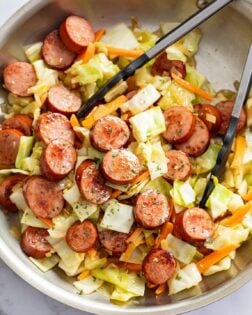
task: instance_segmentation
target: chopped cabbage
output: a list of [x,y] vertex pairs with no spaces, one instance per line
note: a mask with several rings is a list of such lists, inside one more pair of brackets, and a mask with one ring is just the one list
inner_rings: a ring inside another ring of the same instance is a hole
[[21,136],[19,146],[18,152],[15,163],[15,167],[19,169],[22,169],[24,159],[29,156],[30,152],[31,152],[34,141],[34,137],[33,136],[29,137],[25,136]]
[[228,210],[233,213],[240,207],[244,205],[243,198],[242,200],[241,196],[235,193],[233,193],[232,197],[228,204]]
[[30,173],[30,175],[39,175],[40,173],[40,160],[43,150],[42,144],[39,142],[35,142],[35,144],[33,147],[31,156],[24,158],[22,164],[22,168]]
[[119,190],[123,192],[127,192],[131,186],[127,184],[124,185],[116,184],[110,182],[106,182],[106,186],[108,186],[116,190]]
[[102,220],[100,224],[101,227],[112,230],[125,233],[129,233],[134,221],[133,212],[133,207],[131,206],[120,203],[116,200],[110,200],[110,202],[106,209]]
[[176,22],[163,22],[162,24],[161,22],[160,28],[161,26],[161,30],[163,34],[164,35],[165,35],[172,30],[178,26],[179,26],[180,23]]
[[194,205],[195,199],[195,193],[189,181],[188,180],[184,182],[175,180],[177,181],[174,181],[173,187],[170,192],[171,195],[175,203],[176,204],[180,206],[187,207],[191,207]]
[[129,198],[140,193],[148,182],[149,182],[149,179],[145,179],[147,180],[141,181],[138,183],[130,187],[126,193],[127,194],[122,194],[117,198],[120,200],[128,199]]
[[94,276],[89,276],[82,280],[73,282],[73,284],[76,288],[76,289],[80,291],[80,294],[88,295],[94,292],[100,287],[102,286],[103,282],[103,281],[93,277]]
[[64,191],[63,196],[64,198],[67,202],[69,204],[72,206],[79,200],[81,196],[80,193],[79,189],[76,183],[74,183],[70,189]]
[[167,48],[166,47],[167,56],[169,60],[179,60],[183,62],[186,62],[187,60],[187,58],[176,45],[172,45]]
[[32,63],[40,59],[41,59],[41,51],[43,44],[42,42],[38,42],[36,43],[31,45],[25,48],[25,54],[28,60]]
[[0,176],[5,175],[14,174],[18,174],[29,175],[29,173],[23,170],[18,169],[14,168],[15,169],[1,169],[0,172]]
[[252,233],[252,211],[250,210],[245,216],[242,221],[242,225],[246,228],[247,228],[251,231],[249,232]]
[[143,29],[135,28],[134,31],[134,35],[135,35],[137,39],[140,44],[139,43],[139,48],[143,50],[144,51],[146,51],[152,48],[155,44],[158,39],[158,36],[152,33],[147,30]]
[[85,258],[84,264],[85,268],[89,270],[101,268],[105,267],[107,263],[107,258],[105,257],[101,258],[97,257],[98,256],[93,257],[87,254]]
[[84,272],[84,268],[82,262],[81,264],[77,263],[70,266],[67,264],[62,260],[59,261],[58,267],[62,269],[66,274],[67,276],[71,277],[76,276],[82,272],[83,270]]
[[199,29],[195,29],[189,33],[177,42],[174,45],[187,57],[192,57],[197,52],[200,40],[202,35],[200,30]]
[[158,106],[138,114],[130,118],[130,121],[135,139],[139,142],[145,142],[156,136],[160,134],[166,130],[165,121],[163,114],[160,108]]
[[168,251],[172,253],[176,259],[185,264],[189,264],[191,262],[195,255],[197,251],[196,247],[193,246],[177,238],[171,234],[169,234],[166,239],[161,242],[161,248]]
[[24,197],[23,193],[23,189],[20,187],[18,188],[13,190],[13,191],[9,198],[10,198],[11,202],[16,205],[16,206],[19,210],[23,210],[24,212],[28,207],[28,206]]
[[18,105],[16,106],[25,107],[29,105],[29,104],[33,102],[33,97],[21,97],[11,93],[9,93],[8,96],[8,103],[13,106]]
[[65,216],[64,214],[61,214],[56,217],[52,219],[54,226],[48,230],[49,234],[52,239],[64,238],[66,235],[67,231],[72,224],[78,220],[77,216],[73,215],[73,214],[69,216]]
[[53,255],[47,258],[41,259],[35,259],[31,257],[29,257],[29,258],[34,265],[40,270],[44,273],[48,272],[50,270],[56,266],[59,262],[59,257],[57,255]]
[[155,189],[166,196],[168,198],[170,198],[170,191],[172,187],[172,185],[167,182],[164,178],[160,177],[150,181],[144,186],[143,191],[150,189]]
[[41,228],[48,228],[48,226],[44,223],[37,217],[35,216],[30,208],[26,208],[21,219],[21,224],[23,224],[34,227]]
[[104,153],[101,152],[97,150],[92,147],[88,147],[88,149],[87,147],[88,157],[92,159],[96,159],[100,162],[101,162],[104,156]]
[[194,189],[195,195],[196,203],[199,203],[203,196],[205,188],[207,184],[207,178],[206,178],[198,177],[200,178],[196,178],[196,181],[193,186],[193,191]]
[[111,300],[123,302],[126,302],[130,300],[132,298],[137,296],[135,294],[124,290],[118,287],[117,286],[113,292],[112,292],[111,296]]
[[85,200],[81,199],[73,204],[73,210],[81,222],[82,222],[88,218],[97,211],[98,207],[98,206],[89,202]]
[[197,71],[195,68],[189,65],[186,65],[186,76],[185,80],[191,83],[196,86],[201,88],[204,84],[207,81],[205,76]]
[[221,271],[228,270],[231,266],[231,258],[228,256],[224,258],[216,264],[213,265],[206,270],[203,274],[204,276],[208,276],[216,273]]
[[126,81],[120,81],[120,82],[105,94],[104,98],[107,104],[108,103],[110,102],[118,96],[122,95],[123,94],[127,91],[128,85]]

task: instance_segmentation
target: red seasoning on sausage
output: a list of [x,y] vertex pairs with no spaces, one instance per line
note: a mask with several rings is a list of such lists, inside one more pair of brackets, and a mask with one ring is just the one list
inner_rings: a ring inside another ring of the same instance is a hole
[[198,116],[206,125],[211,135],[213,135],[213,136],[217,134],[221,126],[222,121],[220,112],[217,107],[209,104],[196,104],[198,105],[194,105],[194,109],[198,115]]
[[119,256],[127,249],[127,245],[126,241],[129,236],[128,234],[111,230],[104,230],[99,232],[99,238],[100,242],[102,245],[106,250],[110,254],[114,256]]
[[32,134],[32,120],[29,116],[22,114],[17,114],[12,117],[5,120],[2,125],[2,129],[14,129],[18,130],[23,134],[26,136],[31,136]]
[[7,168],[14,165],[15,163],[19,147],[20,140],[23,135],[21,132],[15,129],[6,129],[4,130],[0,130],[0,163],[1,167],[6,168]]
[[175,150],[170,150],[166,152],[167,163],[167,167],[168,171],[167,172],[163,177],[168,180],[181,180],[181,181],[185,180],[190,176],[191,172],[191,164],[189,159],[185,153],[181,151]]

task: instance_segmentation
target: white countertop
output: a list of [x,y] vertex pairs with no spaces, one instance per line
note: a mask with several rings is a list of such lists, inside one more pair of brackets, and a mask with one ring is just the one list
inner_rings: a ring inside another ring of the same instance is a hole
[[[40,315],[88,315],[88,314],[71,308],[49,298],[33,288],[16,275],[0,260],[0,315],[29,315],[33,314]],[[239,290],[231,295],[217,302],[199,310],[187,314],[190,315],[217,315],[221,314],[230,315],[252,315],[252,300],[251,296],[252,288],[252,281]],[[23,4],[28,0],[0,0],[0,25],[4,23],[9,16],[13,13]]]

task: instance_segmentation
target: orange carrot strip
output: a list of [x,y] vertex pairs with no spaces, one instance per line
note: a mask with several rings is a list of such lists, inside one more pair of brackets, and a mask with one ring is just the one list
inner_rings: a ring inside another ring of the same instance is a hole
[[115,199],[120,195],[122,194],[122,191],[118,190],[116,190],[112,192],[111,197],[111,198]]
[[135,241],[130,243],[127,248],[125,252],[122,255],[123,260],[127,262],[130,258],[132,254],[136,247],[140,246],[139,245],[144,243],[144,240],[142,238],[138,237]]
[[200,273],[203,273],[209,268],[213,265],[217,263],[232,252],[234,250],[240,246],[238,245],[231,244],[219,250],[215,251],[208,255],[198,262],[197,261],[196,265]]
[[106,32],[107,31],[103,28],[100,29],[95,32],[95,42],[101,41],[100,40]]
[[51,219],[41,218],[40,219],[41,221],[49,227],[51,228],[54,227],[54,224]]
[[157,238],[155,242],[154,248],[159,248],[161,244],[161,241],[165,239],[168,235],[169,234],[173,231],[173,224],[171,222],[167,221],[163,224],[163,225],[160,230],[159,236]]
[[142,264],[137,264],[131,263],[121,262],[117,264],[119,265],[118,266],[122,268],[124,268],[130,271],[138,272],[142,271]]
[[129,237],[126,241],[128,243],[133,242],[140,236],[143,231],[143,228],[136,228],[134,231]]
[[160,285],[159,285],[157,289],[155,290],[155,294],[158,295],[163,294],[166,289],[167,285],[168,284],[164,283]]
[[82,280],[86,278],[90,275],[90,270],[84,270],[83,272],[79,274],[77,278],[78,280]]
[[130,50],[107,46],[107,50],[109,55],[116,56],[118,57],[119,56],[132,58],[136,58],[142,55],[143,53],[143,51],[141,50]]
[[149,282],[145,283],[147,284],[147,287],[151,289],[156,287],[158,286]]
[[73,113],[70,118],[70,122],[73,128],[74,127],[80,127],[80,126],[79,122],[77,118]]
[[96,48],[94,43],[89,43],[87,47],[84,52],[80,54],[77,58],[77,60],[82,60],[83,63],[87,63],[94,55],[95,54],[95,50]]
[[250,192],[242,196],[243,200],[247,201],[251,201],[252,199],[252,191],[250,191]]
[[92,258],[96,256],[97,252],[98,251],[94,248],[92,248],[89,250],[88,251],[89,256],[93,257]]
[[243,162],[243,159],[247,145],[245,137],[241,136],[237,136],[235,143],[235,148],[234,157],[231,166],[231,168],[236,168],[241,166]]
[[137,177],[132,181],[132,185],[139,183],[141,181],[143,181],[149,178],[150,175],[148,170],[147,170],[143,172]]
[[221,224],[226,226],[231,227],[241,222],[245,216],[252,208],[252,204],[248,203],[247,204],[238,208],[233,215],[227,218],[220,221]]
[[175,74],[173,72],[171,75],[174,81],[184,88],[190,91],[207,100],[211,101],[213,97],[207,92],[192,84],[187,81],[184,80]]

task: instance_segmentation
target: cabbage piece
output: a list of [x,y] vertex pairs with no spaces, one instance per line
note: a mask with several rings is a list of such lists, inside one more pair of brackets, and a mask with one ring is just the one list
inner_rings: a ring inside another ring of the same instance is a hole
[[185,63],[187,60],[187,58],[182,52],[176,45],[172,45],[167,48],[166,49],[167,56],[169,60],[177,60],[181,61]]
[[193,191],[194,189],[195,195],[196,203],[199,203],[203,196],[204,191],[207,184],[207,178],[203,178],[199,177],[200,178],[196,178],[196,181],[193,186]]
[[97,150],[92,147],[88,147],[87,149],[88,157],[95,160],[99,160],[98,161],[100,164],[101,162],[102,161],[105,154]]
[[106,103],[108,103],[110,102],[117,97],[123,94],[127,91],[128,85],[126,81],[120,81],[120,82],[105,94],[104,98]]
[[97,211],[98,207],[98,206],[87,201],[83,199],[81,199],[73,204],[73,210],[81,222],[82,222],[88,218]]
[[136,297],[136,295],[135,294],[124,290],[118,287],[117,286],[113,292],[112,291],[111,297],[110,295],[111,300],[123,302],[127,302],[128,301],[132,298]]
[[112,230],[125,233],[129,233],[134,221],[133,212],[133,207],[131,206],[120,203],[116,200],[112,199],[114,200],[110,200],[110,202],[106,209],[102,220],[100,224],[101,227]]
[[23,224],[34,227],[41,228],[48,228],[48,226],[44,223],[37,217],[35,216],[30,208],[26,208],[21,219],[21,224]]
[[8,103],[13,106],[18,106],[22,107],[22,108],[27,106],[31,103],[33,102],[33,97],[30,96],[26,97],[21,97],[11,93],[9,93],[8,96]]
[[252,98],[251,94],[250,94],[248,99],[247,100],[245,107],[246,107],[247,115],[247,126],[250,127],[252,126]]
[[202,279],[201,275],[198,270],[198,269],[194,263],[191,263],[186,266],[178,271],[168,282],[169,292],[170,295],[175,294],[186,289],[188,289],[198,284]]
[[45,273],[54,268],[59,262],[59,257],[57,255],[53,255],[47,258],[41,259],[35,259],[31,257],[29,257],[29,258],[34,265],[41,271],[44,273]]
[[36,142],[34,146],[33,147],[31,156],[24,158],[22,164],[22,168],[30,173],[30,175],[38,175],[41,173],[40,170],[40,160],[43,150],[42,144],[40,142]]
[[72,206],[79,200],[81,196],[80,193],[79,189],[76,183],[74,183],[70,189],[64,191],[63,196],[64,198],[67,202],[69,204]]
[[179,26],[180,23],[176,22],[164,22],[160,24],[161,30],[163,34],[164,35],[165,35],[172,30],[178,26]]
[[187,64],[186,67],[186,76],[185,80],[191,83],[196,86],[201,88],[204,84],[206,81],[206,77],[195,69],[195,68]]
[[63,260],[60,260],[58,267],[64,271],[68,277],[71,277],[79,275],[79,274],[85,270],[82,263],[80,264],[78,263],[74,265],[70,266],[66,264]]
[[126,193],[127,194],[122,194],[117,198],[120,200],[122,200],[127,199],[140,193],[148,182],[149,182],[149,179],[145,179],[147,180],[141,181],[138,183],[130,187]]
[[21,136],[19,146],[18,152],[15,163],[15,167],[19,169],[22,169],[23,160],[27,157],[28,157],[32,149],[34,138],[33,136],[29,137],[25,136]]
[[108,186],[116,190],[119,190],[123,192],[127,192],[131,186],[128,184],[123,185],[111,183],[112,182],[106,182],[106,186]]
[[184,182],[175,180],[177,181],[174,181],[173,187],[170,192],[171,195],[175,203],[176,204],[180,206],[187,207],[191,207],[194,205],[195,199],[195,193],[189,181],[188,180]]
[[23,193],[23,189],[20,187],[16,189],[14,187],[14,189],[12,193],[9,198],[10,198],[11,202],[16,205],[16,207],[20,210],[21,210],[25,211],[28,207],[28,206],[24,197]]
[[157,178],[148,182],[143,189],[143,191],[150,189],[155,189],[166,196],[168,198],[170,198],[170,191],[172,187],[172,185],[167,182],[164,178],[160,177],[158,178]]
[[157,90],[152,84],[149,84],[142,89],[127,102],[125,103],[121,106],[121,110],[124,112],[129,111],[134,115],[144,111],[149,107],[155,103],[160,97],[160,93]]
[[138,114],[130,118],[130,121],[135,139],[139,142],[145,142],[156,136],[160,134],[166,130],[165,120],[162,112],[160,108],[158,106]]
[[129,272],[125,270],[117,268],[118,267],[106,267],[108,268],[100,269],[96,269],[92,271],[92,275],[97,278],[108,282],[113,284],[121,289],[129,292],[136,295],[137,296],[144,296],[145,286],[145,282],[144,278],[139,276],[134,272]]
[[18,169],[14,168],[16,169],[1,169],[0,172],[0,176],[2,176],[3,174],[3,176],[11,174],[18,174],[29,175],[29,173],[23,170]]
[[191,57],[197,53],[199,44],[202,35],[200,30],[199,29],[195,29],[189,33],[177,42],[174,45],[187,57]]
[[139,47],[141,50],[146,51],[153,47],[158,39],[159,37],[145,29],[134,28],[134,34],[140,44]]
[[250,233],[252,233],[252,210],[250,210],[245,216],[242,221],[241,224],[242,222],[243,227],[244,227],[250,230]]
[[161,248],[168,251],[172,253],[176,259],[185,264],[189,264],[191,262],[195,255],[197,250],[196,247],[193,246],[175,237],[171,234],[169,234],[165,240],[161,241]]
[[106,257],[100,258],[97,256],[93,257],[87,254],[85,258],[84,264],[85,268],[89,270],[101,268],[105,267],[107,264],[107,259]]
[[222,271],[230,269],[231,265],[231,258],[228,256],[221,260],[216,264],[213,265],[206,270],[203,274],[204,276],[208,276],[216,273]]
[[244,205],[243,198],[242,200],[241,196],[235,193],[233,193],[232,197],[228,204],[228,210],[233,213],[235,213],[236,210],[240,207]]
[[81,292],[79,293],[82,294],[87,295],[94,292],[100,287],[102,286],[103,282],[102,280],[97,279],[92,276],[89,276],[84,279],[79,281],[77,281],[73,282],[74,287]]
[[53,238],[57,239],[60,238],[64,238],[66,235],[67,231],[71,225],[77,221],[78,220],[77,216],[76,216],[73,214],[69,216],[65,216],[64,214],[61,214],[52,219],[54,226],[48,230],[50,237]]
[[36,43],[31,45],[25,48],[25,54],[28,60],[32,63],[40,59],[41,59],[41,51],[43,44],[42,42],[38,42]]

